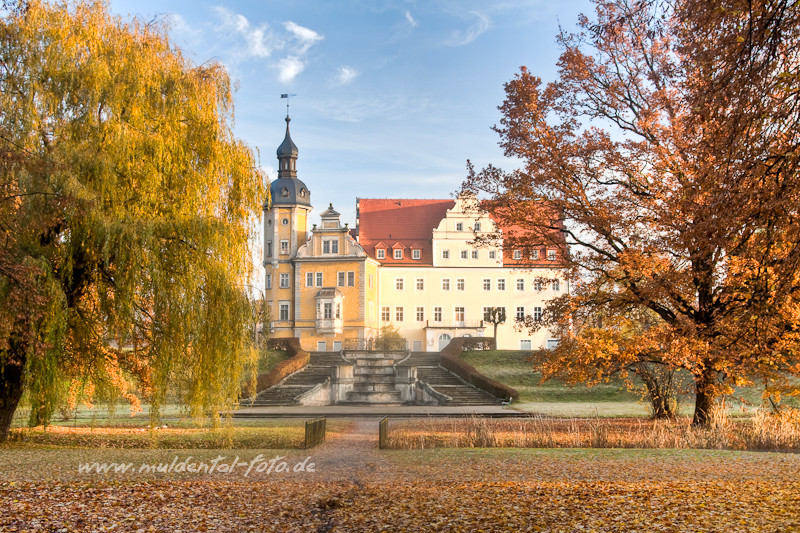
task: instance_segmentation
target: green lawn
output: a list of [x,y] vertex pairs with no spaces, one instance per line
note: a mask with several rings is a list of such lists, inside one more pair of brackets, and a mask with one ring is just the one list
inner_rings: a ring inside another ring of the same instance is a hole
[[[627,390],[621,380],[613,380],[609,383],[588,387],[580,385],[569,386],[557,380],[540,383],[541,375],[533,370],[529,352],[498,350],[494,351],[474,351],[462,353],[462,358],[488,377],[517,389],[521,397],[514,407],[521,410],[556,416],[609,417],[649,416],[649,409],[637,393]],[[725,399],[732,414],[747,414],[762,404],[761,391],[757,386],[735,388],[734,393]],[[691,415],[694,399],[690,393],[679,397],[679,409],[682,414]],[[786,397],[781,401],[784,405],[800,407],[800,397]]]

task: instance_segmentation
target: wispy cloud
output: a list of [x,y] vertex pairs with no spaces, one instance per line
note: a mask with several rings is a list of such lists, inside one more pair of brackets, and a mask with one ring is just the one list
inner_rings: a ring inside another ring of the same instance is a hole
[[409,11],[405,11],[405,17],[408,23],[408,25],[412,28],[416,27],[418,24],[417,20],[415,20]]
[[450,38],[444,43],[450,46],[461,46],[466,45],[472,42],[480,35],[487,31],[491,25],[491,21],[488,16],[476,11],[471,11],[470,14],[477,19],[474,23],[464,30],[458,30],[453,32]]
[[359,74],[359,72],[353,68],[348,66],[340,66],[337,71],[337,74],[335,80],[335,84],[340,86],[347,85],[353,81]]
[[312,46],[319,41],[324,40],[323,36],[313,30],[299,25],[291,21],[287,21],[283,25],[286,30],[298,41],[297,54],[305,54],[309,49]]
[[278,72],[278,78],[281,83],[289,83],[293,81],[295,77],[303,71],[305,67],[305,62],[299,57],[290,55],[278,61],[276,65]]
[[281,48],[282,44],[270,29],[268,24],[265,23],[255,26],[249,22],[247,18],[240,14],[237,14],[224,7],[216,6],[215,10],[222,20],[222,26],[220,29],[227,32],[232,32],[245,40],[245,46],[237,51],[240,55],[247,57],[265,58],[270,56],[274,50]]

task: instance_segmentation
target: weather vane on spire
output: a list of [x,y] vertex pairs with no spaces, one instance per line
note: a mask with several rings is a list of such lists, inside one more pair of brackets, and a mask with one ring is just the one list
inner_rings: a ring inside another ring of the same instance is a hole
[[287,100],[286,106],[287,110],[287,119],[289,116],[289,99],[292,97],[298,96],[296,94],[292,93],[284,93],[279,96],[283,99]]

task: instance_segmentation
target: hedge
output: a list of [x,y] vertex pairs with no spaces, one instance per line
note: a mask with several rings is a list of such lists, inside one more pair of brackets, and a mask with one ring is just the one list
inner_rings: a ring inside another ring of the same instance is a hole
[[493,338],[466,337],[468,338],[454,338],[441,352],[441,366],[459,376],[466,382],[488,392],[501,399],[519,399],[519,393],[516,389],[493,380],[482,374],[476,369],[461,359],[460,354],[467,349],[494,349],[495,344]]

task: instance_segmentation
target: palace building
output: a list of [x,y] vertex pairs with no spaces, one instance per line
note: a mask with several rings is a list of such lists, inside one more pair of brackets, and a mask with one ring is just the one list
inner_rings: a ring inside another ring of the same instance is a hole
[[[514,327],[517,319],[540,317],[546,301],[569,291],[559,260],[560,249],[543,247],[526,251],[523,259],[521,250],[502,250],[502,230],[481,207],[476,197],[464,194],[455,199],[357,199],[356,228],[341,223],[340,215],[331,205],[320,215],[321,223],[308,228],[311,201],[309,188],[296,176],[297,146],[292,142],[287,115],[285,137],[277,151],[279,163],[278,178],[270,184],[271,204],[264,205],[264,266],[266,270],[266,296],[271,312],[273,337],[298,337],[304,350],[337,351],[350,344],[376,338],[383,326],[394,326],[406,340],[411,351],[439,351],[454,337],[495,335],[498,349],[532,349],[552,347],[559,341],[544,329],[532,335],[526,330]],[[490,309],[503,308],[506,320],[495,326]]]

